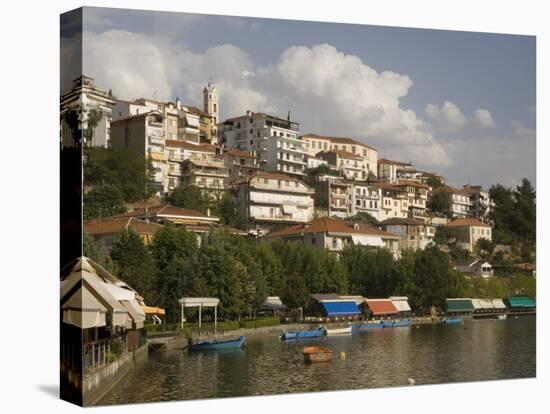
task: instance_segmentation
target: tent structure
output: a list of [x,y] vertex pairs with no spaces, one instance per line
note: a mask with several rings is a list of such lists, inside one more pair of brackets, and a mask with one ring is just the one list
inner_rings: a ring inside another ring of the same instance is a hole
[[184,309],[190,307],[199,307],[199,329],[202,324],[202,307],[213,307],[215,317],[214,322],[215,330],[217,327],[217,307],[219,304],[219,298],[201,298],[186,297],[178,299],[181,306],[181,327],[183,328],[184,323],[185,319]]

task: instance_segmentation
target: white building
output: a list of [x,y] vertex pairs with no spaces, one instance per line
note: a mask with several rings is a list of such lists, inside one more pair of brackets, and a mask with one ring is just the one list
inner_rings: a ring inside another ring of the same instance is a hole
[[233,188],[236,199],[245,220],[253,222],[258,229],[269,229],[269,225],[289,223],[304,223],[312,219],[314,207],[313,190],[303,182],[293,177],[277,173],[259,172],[251,176],[238,179],[235,183]]
[[310,156],[316,157],[320,152],[341,151],[353,154],[356,157],[351,157],[355,160],[359,157],[363,165],[361,170],[366,172],[366,177],[369,175],[377,176],[378,151],[374,148],[368,145],[348,137],[338,137],[324,136],[310,133],[302,136],[304,144],[304,151]]
[[[112,109],[116,102],[111,95],[111,94],[95,86],[94,81],[92,78],[83,75],[73,81],[73,88],[62,94],[60,101],[60,114],[61,142],[64,147],[70,147],[75,146],[73,134],[76,134],[77,138],[83,143],[88,146],[110,147],[110,123],[112,116]],[[91,140],[86,136],[90,130]],[[70,128],[78,128],[74,131]]]
[[486,222],[495,205],[488,192],[483,190],[482,186],[476,186],[464,185],[462,189],[463,192],[469,195],[470,201],[470,217],[480,219],[484,219]]
[[397,234],[401,237],[401,249],[423,250],[433,241],[435,234],[435,226],[424,222],[425,221],[408,218],[391,218],[382,222],[382,228],[387,231],[392,233]]
[[228,151],[223,152],[222,156],[224,163],[229,175],[228,179],[230,184],[239,178],[250,176],[259,171],[260,167],[254,153],[233,149]]
[[218,95],[215,83],[210,80],[203,90],[203,101],[204,111],[212,117],[213,128],[214,130],[214,134],[217,135],[217,125],[219,121],[219,108]]
[[268,171],[300,176],[304,176],[307,163],[304,158],[303,143],[298,137],[298,123],[293,122],[266,114],[247,111],[246,115],[226,120],[223,124],[223,129],[221,133],[221,143],[228,149],[236,149],[255,153],[260,167]]
[[407,218],[409,210],[409,203],[406,189],[402,187],[397,187],[390,184],[378,184],[381,190],[381,202],[380,221],[382,221],[391,218]]
[[165,149],[166,134],[165,129],[165,121],[160,111],[152,110],[147,112],[118,119],[111,122],[111,146],[114,148],[127,148],[148,158],[152,163],[155,170],[154,183],[158,193],[162,194],[167,191],[168,181],[168,167]]
[[445,185],[432,189],[430,196],[443,193],[448,194],[449,200],[449,206],[450,212],[453,218],[465,218],[470,216],[472,208],[472,203],[470,199],[470,193],[462,189],[455,188]]
[[349,205],[348,216],[354,216],[359,213],[368,213],[378,221],[382,221],[382,189],[377,186],[365,183],[355,181],[355,182],[350,183],[349,194]]
[[477,241],[481,239],[492,241],[492,229],[491,225],[482,222],[476,219],[468,218],[464,219],[457,219],[447,224],[447,226],[452,232],[456,240],[458,245],[467,250],[473,253]]

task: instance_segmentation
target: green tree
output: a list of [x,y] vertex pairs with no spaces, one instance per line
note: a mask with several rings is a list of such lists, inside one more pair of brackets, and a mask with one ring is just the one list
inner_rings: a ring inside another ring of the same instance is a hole
[[439,213],[447,217],[451,217],[452,214],[451,209],[451,194],[443,191],[433,192],[430,197],[427,203],[426,207],[432,212]]
[[201,188],[193,185],[187,186],[179,186],[172,191],[167,198],[168,203],[178,207],[202,212],[206,213],[209,208],[212,208],[212,201],[209,196],[204,193]]
[[349,218],[347,220],[349,221],[363,223],[373,226],[377,226],[380,224],[378,220],[370,214],[366,212],[360,212]]
[[453,268],[451,267],[448,255],[440,250],[437,246],[428,247],[424,250],[419,252],[416,258],[414,268],[414,282],[417,288],[416,294],[419,295],[413,299],[422,309],[427,310],[432,306],[442,307],[448,294],[452,291]]
[[285,288],[285,277],[282,264],[280,258],[275,253],[270,243],[260,243],[255,250],[255,256],[263,275],[265,275],[267,284],[268,295],[277,296],[281,296]]
[[158,297],[157,303],[166,309],[168,320],[175,321],[179,319],[179,298],[193,295],[192,288],[198,286],[196,280],[197,276],[198,248],[198,241],[196,235],[188,231],[183,227],[177,227],[169,224],[157,231],[150,247],[152,255],[155,261],[157,268],[153,283]]
[[93,188],[107,184],[111,185],[117,188],[121,194],[124,201],[131,202],[151,197],[156,191],[154,184],[154,169],[151,160],[135,152],[128,149],[108,149],[100,147],[87,147],[85,151],[84,174],[84,186]]
[[132,229],[125,229],[116,236],[110,254],[114,268],[114,273],[121,279],[143,296],[147,303],[157,299],[154,289],[153,281],[157,270],[154,260],[148,248],[144,243],[140,235]]
[[124,201],[123,196],[118,187],[109,184],[105,184],[94,187],[91,191],[84,194],[83,201],[84,206],[83,215],[85,220],[107,217],[126,212],[126,207]]
[[89,148],[94,145],[93,139],[96,128],[99,123],[103,119],[103,115],[102,111],[94,108],[89,110],[87,116],[87,127],[84,133],[86,139],[86,143]]
[[224,192],[221,197],[219,202],[216,207],[214,211],[215,215],[219,215],[221,224],[222,224],[236,228],[243,228],[243,219],[242,214],[238,206],[228,192]]
[[481,239],[478,239],[474,247],[474,249],[479,258],[483,259],[484,260],[488,260],[491,256],[494,248],[494,244],[489,240],[484,238],[479,238]]

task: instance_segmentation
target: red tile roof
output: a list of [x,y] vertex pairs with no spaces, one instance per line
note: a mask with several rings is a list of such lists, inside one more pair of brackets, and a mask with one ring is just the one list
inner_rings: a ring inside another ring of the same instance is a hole
[[125,229],[131,228],[140,234],[153,234],[158,230],[164,226],[154,223],[148,223],[133,217],[117,217],[115,218],[109,218],[98,220],[93,220],[85,221],[84,226],[85,231],[90,235],[109,234],[115,234],[119,233]]
[[346,158],[360,159],[364,158],[363,157],[357,154],[350,152],[342,150],[338,150],[334,149],[333,150],[327,151],[323,151],[319,153],[316,154],[317,157],[321,157],[321,159],[324,154],[335,154],[338,156]]
[[297,235],[309,233],[335,233],[348,234],[365,235],[387,237],[395,238],[399,236],[362,223],[354,223],[338,219],[326,217],[322,217],[313,220],[305,224],[298,224],[269,234],[265,237],[281,237]]
[[234,148],[235,149],[231,149],[225,152],[225,154],[227,154],[238,157],[251,158],[255,158],[255,157],[252,153]]
[[378,151],[377,149],[366,144],[358,141],[354,139],[347,137],[343,137],[325,136],[311,133],[307,133],[309,134],[302,135],[302,138],[306,138],[311,137],[311,138],[324,139],[330,141],[331,143],[346,144],[356,145],[363,146],[372,150]]
[[394,185],[397,187],[409,186],[426,189],[430,189],[430,186],[427,185],[416,181],[410,180],[406,180],[400,179],[397,184]]
[[464,219],[457,219],[447,224],[448,227],[467,227],[465,226],[471,227],[475,226],[476,227],[487,227],[491,228],[492,226],[488,224],[484,223],[479,220],[471,218],[468,218]]
[[[149,217],[160,216],[187,217],[206,219],[210,219],[217,220],[217,217],[208,216],[203,213],[198,211],[180,208],[172,205],[163,205],[165,206],[152,207],[148,208],[147,214]],[[125,213],[115,216],[116,217],[145,217],[146,213],[144,208],[140,208],[133,211]]]
[[193,106],[185,106],[189,112],[205,117],[213,118],[212,117],[212,116],[206,112],[197,108]]
[[408,163],[397,161],[386,159],[382,158],[377,161],[379,165],[380,164],[386,164],[402,166],[412,166],[412,163]]
[[110,122],[111,125],[114,124],[128,120],[142,118],[147,116],[151,114],[152,113],[160,114],[160,112],[156,110],[150,110],[150,111],[139,114],[127,116],[125,117],[119,118]]
[[433,189],[433,192],[444,192],[453,194],[470,195],[471,192],[467,190],[454,188],[447,185],[443,185]]
[[400,312],[398,310],[394,305],[390,299],[368,299],[367,297],[366,302],[368,307],[374,315],[396,314]]

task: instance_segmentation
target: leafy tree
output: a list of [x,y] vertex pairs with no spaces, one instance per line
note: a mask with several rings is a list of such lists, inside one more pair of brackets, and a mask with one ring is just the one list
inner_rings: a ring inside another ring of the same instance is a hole
[[128,149],[109,149],[98,147],[87,147],[85,151],[84,174],[84,186],[93,188],[107,184],[117,188],[125,202],[131,202],[150,197],[154,194],[156,190],[154,186],[154,169],[151,160]]
[[433,306],[442,307],[448,294],[453,290],[451,284],[454,271],[450,264],[448,255],[443,252],[436,246],[432,246],[418,252],[414,266],[414,282],[417,288],[416,294],[418,295],[414,301],[422,308],[426,310]]
[[175,227],[171,225],[166,225],[161,229],[157,231],[150,247],[152,255],[155,261],[157,268],[153,284],[158,296],[158,303],[166,309],[168,320],[175,321],[179,318],[179,298],[192,295],[192,288],[197,286],[196,277],[197,277],[198,245],[196,235],[188,231],[183,227]]
[[156,299],[153,284],[154,277],[156,273],[156,264],[148,248],[144,243],[140,235],[132,229],[125,229],[116,236],[110,254],[114,267],[114,273],[122,280],[137,291],[148,302],[152,301]]
[[442,184],[441,180],[439,178],[433,177],[429,177],[427,180],[427,184],[434,189],[435,189],[441,186]]
[[271,244],[267,243],[260,243],[255,250],[255,256],[261,271],[266,278],[268,295],[277,296],[281,296],[285,288],[285,277],[282,264],[280,259],[273,250]]
[[483,259],[484,260],[488,260],[491,256],[494,248],[494,244],[489,240],[484,238],[479,238],[481,239],[478,239],[474,247],[474,249],[479,258]]
[[236,228],[243,228],[243,223],[244,225],[242,214],[238,206],[228,192],[224,192],[218,204],[215,209],[215,214],[219,215],[221,224],[222,224]]
[[456,241],[456,236],[452,229],[446,226],[441,226],[436,227],[434,238],[434,242],[438,245],[454,245]]
[[84,194],[83,201],[84,206],[83,215],[85,220],[93,219],[112,216],[117,214],[124,213],[126,209],[123,196],[118,187],[109,184],[105,184],[94,187],[91,191]]
[[378,220],[370,214],[366,212],[360,212],[349,218],[347,220],[349,221],[363,223],[373,226],[377,226],[380,224]]
[[451,209],[451,194],[447,192],[440,191],[432,193],[426,205],[429,210],[433,212],[439,213],[447,217],[451,217],[452,214]]
[[93,108],[88,112],[87,119],[87,128],[84,133],[85,138],[87,146],[90,147],[94,145],[93,140],[94,134],[98,124],[103,118],[103,114],[100,110]]
[[460,246],[456,245],[452,245],[449,251],[449,253],[454,262],[459,264],[463,264],[471,262],[472,260],[470,252],[466,249],[460,247]]
[[324,164],[320,164],[319,166],[308,170],[308,175],[311,176],[324,175],[339,176],[341,175],[339,170],[335,170],[330,168],[328,165]]
[[208,209],[212,207],[212,201],[209,196],[204,193],[201,188],[193,185],[187,186],[180,186],[174,189],[169,195],[167,199],[168,203],[178,207],[202,212],[206,213]]

